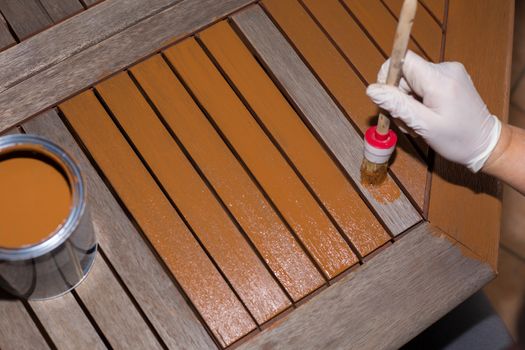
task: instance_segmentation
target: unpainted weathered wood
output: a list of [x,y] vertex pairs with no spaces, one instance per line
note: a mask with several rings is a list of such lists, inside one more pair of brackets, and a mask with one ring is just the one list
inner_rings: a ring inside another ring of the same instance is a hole
[[53,23],[51,19],[39,1],[40,0],[26,0],[22,1],[16,0],[6,0],[4,1],[0,1],[0,10],[13,29],[18,38],[22,40],[27,37],[52,25]]
[[0,348],[4,350],[27,350],[48,349],[50,348],[21,301],[17,299],[9,299],[10,297],[0,291]]
[[10,32],[6,22],[4,18],[0,12],[0,50],[3,50],[17,43],[16,42],[16,41]]
[[85,5],[89,7],[99,3],[105,0],[82,0]]
[[113,348],[128,349],[132,348],[145,349],[163,349],[155,337],[152,331],[111,271],[103,258],[99,255],[96,259],[85,281],[76,288],[77,293],[93,318],[102,331]]
[[346,276],[290,314],[273,327],[246,342],[240,349],[393,349],[398,348],[468,297],[495,276],[489,264],[464,256],[458,244],[441,231],[427,223],[422,223],[354,272]]
[[[449,2],[445,60],[462,62],[470,74],[475,85],[491,113],[499,117],[503,121],[507,120],[509,100],[514,0],[500,0],[496,6],[491,0],[463,0]],[[463,167],[458,166],[437,156],[435,164],[430,195],[429,221],[450,234],[488,262],[496,270],[500,228],[501,206],[499,187],[496,180],[481,173],[475,175]]]
[[[233,16],[233,20],[260,58],[273,74],[298,109],[302,111],[306,119],[352,178],[357,186],[393,234],[397,235],[421,220],[420,216],[403,193],[401,193],[391,179],[387,181],[389,190],[382,189],[377,199],[360,181],[360,166],[363,156],[363,142],[361,138],[337,106],[308,69],[290,45],[268,18],[260,7],[253,6]],[[398,198],[388,199],[394,192]]]
[[60,21],[84,10],[82,5],[79,0],[39,0],[44,7],[46,11],[55,23]]
[[[16,83],[21,81],[34,74],[112,36],[126,28],[180,1],[181,0],[108,0],[97,6],[57,25],[26,40],[9,50],[0,54],[0,92]],[[8,15],[15,16],[14,10],[10,7],[24,7],[25,1],[11,0],[0,2],[0,10],[4,11],[4,7],[10,12],[4,13],[10,23]],[[40,12],[34,12],[26,14],[25,22],[30,22],[32,26],[36,25],[30,18]],[[15,26],[11,24],[18,35],[25,34]],[[56,6],[57,0],[46,0],[51,5]],[[46,25],[52,25],[51,19],[47,16]],[[39,5],[38,9],[41,13],[42,9]]]
[[[104,77],[134,63],[139,59],[172,42],[244,6],[254,0],[224,0],[219,2],[212,0],[186,0],[127,29],[96,45],[90,47],[72,57],[49,68],[23,81],[0,94],[0,109],[2,113],[0,120],[0,131],[20,122],[25,119],[38,113],[79,91],[95,83]],[[16,71],[16,67],[9,68],[4,65],[6,57],[0,54],[0,82],[5,79],[1,76],[11,69]],[[104,8],[106,1],[92,9],[98,11]],[[61,26],[83,16],[80,15],[65,21]],[[50,55],[56,55],[54,50]],[[23,63],[18,58],[18,63]]]
[[29,302],[31,307],[46,330],[54,344],[60,349],[70,349],[72,350],[80,348],[93,349],[106,349],[106,347],[93,326],[71,293],[67,293],[61,297],[46,301],[33,301]]
[[214,344],[210,337],[172,281],[118,204],[60,119],[54,110],[50,110],[24,124],[24,129],[29,133],[41,135],[62,146],[73,156],[80,166],[87,184],[91,214],[97,238],[105,253],[131,293],[168,347],[175,348],[179,346],[187,348],[213,348]]

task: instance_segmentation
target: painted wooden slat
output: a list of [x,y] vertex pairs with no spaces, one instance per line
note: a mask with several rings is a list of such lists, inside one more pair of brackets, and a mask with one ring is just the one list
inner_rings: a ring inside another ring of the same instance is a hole
[[7,23],[1,13],[0,14],[0,51],[5,49],[15,44],[16,44],[16,40],[13,37],[9,30]]
[[316,19],[322,27],[334,41],[347,58],[351,60],[352,64],[356,67],[367,83],[372,83],[376,81],[378,71],[385,59],[355,21],[348,13],[339,0],[301,0]]
[[[348,9],[366,29],[366,30],[379,46],[382,50],[384,55],[390,56],[397,23],[394,17],[390,14],[385,6],[381,2],[381,0],[342,0]],[[410,39],[408,47],[409,49],[423,56],[425,55],[418,46],[414,43],[414,40]]]
[[96,88],[122,128],[136,148],[138,152],[151,169],[179,210],[217,264],[258,323],[262,324],[289,306],[290,302],[256,255],[203,180],[142,96],[127,73],[123,72],[99,84]]
[[[197,30],[253,1],[254,0],[223,0],[219,2],[214,0],[187,0],[173,6],[158,14],[148,18],[100,43],[90,47],[68,59],[34,75],[0,94],[0,109],[2,113],[0,120],[0,130],[6,129],[21,122],[29,117],[37,114],[100,80],[108,75],[132,64],[138,60],[190,33]],[[84,13],[107,10],[104,5],[108,0],[93,8],[58,25],[56,27],[82,17]],[[1,53],[0,58],[0,72],[5,72],[10,69],[3,65],[5,56]],[[54,49],[50,54],[55,63],[60,54]],[[23,62],[19,59],[15,59],[19,63]],[[126,17],[119,13],[119,17]],[[97,24],[96,31],[100,29]]]
[[367,199],[378,215],[395,236],[409,228],[422,219],[406,197],[389,178],[384,185],[376,189],[368,189],[360,183],[360,165],[362,161],[363,143],[361,138],[340,110],[271,21],[259,6],[253,6],[232,16],[234,22],[253,49],[279,82],[290,99],[303,114],[309,123],[350,176],[357,180],[355,184]]
[[119,132],[94,95],[92,91],[87,91],[60,105],[68,120],[108,179],[119,196],[141,228],[166,265],[174,275],[221,345],[227,345],[238,339],[255,328],[255,324],[187,228],[148,172]]
[[[432,17],[425,7],[420,4],[418,6],[416,17],[413,24],[412,31],[412,36],[435,63],[440,61],[442,35],[442,30],[440,25]],[[383,0],[384,3],[398,19],[401,11],[403,0]]]
[[248,340],[240,349],[268,349],[272,348],[297,349],[397,349],[409,340],[444,315],[494,277],[494,272],[487,264],[463,255],[458,243],[450,239],[441,231],[426,223],[420,225],[351,274],[346,276],[283,319],[275,326]]
[[294,301],[301,299],[322,285],[324,280],[297,242],[228,148],[161,57],[157,55],[131,68],[132,74],[159,111],[170,128],[176,135],[253,243],[257,249]]
[[[490,111],[504,121],[507,120],[509,99],[514,1],[510,0],[499,1],[497,6],[490,0],[466,0],[462,1],[450,1],[449,6],[445,59],[462,62],[470,74],[475,85]],[[482,174],[474,175],[467,170],[437,157],[433,175],[430,197],[429,220],[437,226],[451,234],[488,262],[496,269],[500,226],[501,203],[499,198],[497,181]]]
[[158,261],[137,230],[120,207],[99,176],[85,155],[81,150],[54,110],[50,110],[23,124],[25,132],[41,135],[60,145],[74,157],[81,168],[88,190],[87,194],[90,205],[90,213],[97,238],[106,255],[130,292],[140,305],[143,311],[168,347],[173,348],[178,346],[188,348],[212,348],[214,344],[202,325],[191,310],[186,301]]
[[[28,77],[104,40],[150,16],[178,2],[178,0],[109,0],[92,9],[36,35],[26,40],[10,50],[2,53],[0,58],[0,92]],[[4,11],[2,6],[9,8],[14,5],[23,7],[24,2],[18,1],[1,1],[0,10]],[[49,18],[44,25],[52,25]],[[48,0],[54,4],[54,0]]]
[[40,0],[27,0],[23,1],[0,1],[0,10],[13,29],[17,37],[22,40],[33,34],[42,30],[47,27],[51,26],[53,23],[51,19],[39,1]]
[[51,18],[55,23],[60,21],[84,10],[82,5],[79,0],[39,0]]
[[164,51],[167,57],[199,101],[263,188],[324,272],[330,279],[356,263],[357,259],[343,238],[287,163],[277,149],[266,136],[255,120],[194,39],[188,39]]
[[442,23],[444,22],[445,10],[445,4],[446,0],[418,0],[422,3],[427,7],[438,20]]
[[86,280],[77,287],[76,291],[91,315],[113,348],[120,348],[125,349],[134,347],[138,348],[157,349],[163,349],[157,340],[146,322],[138,311],[101,256],[98,256]]
[[[273,17],[326,86],[327,90],[331,92],[353,121],[363,133],[370,126],[378,112],[377,108],[366,95],[365,91],[366,87],[353,70],[298,3],[294,0],[275,1],[271,0],[264,3]],[[426,165],[404,134],[397,132],[400,136],[395,158],[391,166],[394,173],[421,209],[423,207],[426,183]],[[379,58],[379,51],[368,47],[367,55]],[[360,181],[358,176],[354,181]],[[367,50],[364,46],[361,50]]]
[[60,349],[86,348],[93,349],[107,349],[97,332],[84,313],[71,293],[67,293],[61,297],[46,301],[34,301],[30,302],[31,307],[46,330],[56,347]]
[[229,25],[223,21],[200,33],[200,37],[217,62],[245,99],[258,117],[280,145],[306,180],[343,231],[352,242],[363,257],[388,241],[390,237],[385,231],[355,190],[291,107]]

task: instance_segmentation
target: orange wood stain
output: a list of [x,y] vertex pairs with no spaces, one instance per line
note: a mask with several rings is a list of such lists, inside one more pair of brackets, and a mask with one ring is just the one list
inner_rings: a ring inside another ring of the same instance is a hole
[[435,15],[437,19],[443,23],[444,16],[445,10],[445,1],[447,0],[419,0],[424,4],[425,4],[430,11]]
[[129,76],[123,72],[95,86],[119,123],[162,184],[185,218],[239,295],[258,323],[263,323],[288,307],[291,303],[246,241],[217,200],[143,97]]
[[361,74],[368,83],[372,83],[376,81],[379,68],[385,59],[379,52],[370,56],[370,52],[377,51],[377,49],[355,21],[348,14],[344,7],[339,0],[303,0],[304,4],[315,17],[323,28],[333,39],[346,57],[351,57],[352,62],[358,69]]
[[[363,133],[376,119],[378,110],[366,95],[363,83],[302,7],[294,0],[265,0],[263,3],[279,25],[306,59],[313,69]],[[421,159],[414,148],[403,135],[400,135],[392,170],[419,206],[423,208],[426,182],[426,164]],[[368,50],[366,55],[379,57],[380,53],[376,50]],[[392,33],[396,29],[394,24]],[[362,66],[356,68],[361,71]],[[370,4],[376,2],[370,0]],[[384,31],[389,30],[385,26]],[[361,50],[367,50],[364,46]]]
[[231,28],[225,21],[220,23],[200,33],[200,37],[233,83],[248,102],[251,107],[272,134],[313,189],[348,237],[363,256],[369,253],[389,240],[389,236],[348,181],[284,98]]
[[181,75],[190,88],[241,157],[299,237],[328,277],[332,278],[357,262],[357,258],[307,190],[279,152],[266,136],[263,131],[193,38],[189,39],[165,51],[165,54]]
[[34,245],[43,241],[56,231],[66,219],[70,211],[71,205],[71,194],[69,184],[65,177],[51,164],[45,161],[25,155],[20,157],[14,153],[0,156],[0,247],[7,248],[19,248]]
[[240,302],[208,258],[141,162],[127,143],[96,98],[93,92],[89,90],[61,104],[60,108],[112,185],[149,240],[173,274],[214,334],[224,346],[230,344],[255,328],[255,324]]
[[131,69],[132,73],[160,112],[167,123],[188,151],[251,240],[294,301],[302,298],[324,284],[324,280],[312,263],[247,174],[165,62],[159,54]]
[[377,202],[385,204],[393,202],[399,198],[401,194],[399,187],[394,183],[392,179],[386,178],[388,179],[379,186],[362,183],[367,189],[374,197]]
[[[413,25],[412,32],[413,37],[434,62],[439,62],[440,58],[441,48],[442,32],[441,27],[420,3],[418,6],[416,17]],[[384,0],[384,2],[395,15],[398,19],[403,2],[403,0]]]
[[[381,0],[343,0],[344,2],[357,19],[366,29],[371,36],[382,49],[385,54],[390,56],[397,23],[395,18],[390,14],[388,10],[381,2]],[[411,50],[423,56],[425,55],[414,42],[413,40],[410,40],[408,47]]]

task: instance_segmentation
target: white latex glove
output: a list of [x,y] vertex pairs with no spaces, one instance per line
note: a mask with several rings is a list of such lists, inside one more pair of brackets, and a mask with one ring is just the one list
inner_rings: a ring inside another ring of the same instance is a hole
[[[384,84],[372,84],[367,89],[368,96],[378,105],[389,112],[392,117],[399,118],[409,127],[418,134],[422,136],[431,147],[445,158],[466,166],[473,172],[479,171],[483,166],[498,142],[501,130],[501,122],[489,112],[487,107],[479,95],[470,77],[461,63],[449,62],[434,64],[429,62],[412,52],[408,50],[403,66],[403,76],[400,82],[399,88],[384,85],[388,69],[389,61],[384,62],[378,76],[378,82]],[[408,93],[413,93],[423,98],[421,103]]]

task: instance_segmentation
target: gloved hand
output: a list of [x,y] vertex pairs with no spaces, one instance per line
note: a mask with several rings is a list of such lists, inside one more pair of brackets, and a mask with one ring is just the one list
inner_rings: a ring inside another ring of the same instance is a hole
[[[385,62],[381,68],[378,77],[379,84],[372,84],[367,89],[368,96],[378,105],[389,112],[392,117],[399,118],[409,127],[418,134],[422,136],[431,147],[445,158],[466,166],[473,172],[479,171],[483,166],[498,142],[501,130],[501,122],[488,111],[487,107],[479,95],[463,65],[456,62],[448,62],[437,64],[430,63],[412,52],[408,50],[403,66],[403,76],[400,82],[399,88],[384,85],[388,69],[389,61]],[[422,103],[409,94],[414,93],[422,98]]]

